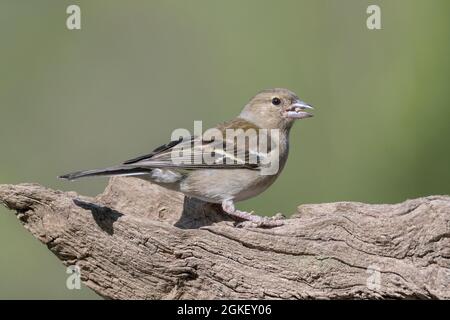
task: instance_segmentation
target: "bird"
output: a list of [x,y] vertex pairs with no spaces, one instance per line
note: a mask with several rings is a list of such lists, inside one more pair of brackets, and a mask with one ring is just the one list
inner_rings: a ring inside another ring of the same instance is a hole
[[[73,172],[58,177],[70,181],[85,177],[106,176],[122,176],[139,178],[182,193],[186,196],[198,199],[209,203],[220,204],[224,212],[240,221],[240,226],[266,227],[272,228],[283,225],[285,220],[280,214],[270,217],[263,217],[251,212],[242,211],[235,208],[235,203],[257,196],[273,184],[284,168],[289,155],[289,137],[292,126],[296,120],[309,118],[314,115],[309,112],[315,108],[300,99],[294,92],[284,88],[275,88],[259,91],[244,107],[238,116],[232,120],[222,123],[211,129],[214,134],[206,137],[208,130],[202,135],[189,135],[172,140],[149,153],[126,161],[121,164],[106,168]],[[256,135],[256,144],[249,141]],[[244,136],[244,144],[238,142]]]

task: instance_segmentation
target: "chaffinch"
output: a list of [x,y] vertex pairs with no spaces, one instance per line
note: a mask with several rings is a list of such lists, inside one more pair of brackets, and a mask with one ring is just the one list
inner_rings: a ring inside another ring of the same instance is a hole
[[73,180],[84,177],[101,176],[128,176],[137,177],[210,203],[220,203],[225,213],[244,221],[242,225],[266,227],[275,227],[284,224],[279,216],[268,218],[235,209],[235,203],[256,196],[268,188],[280,174],[288,158],[290,130],[295,120],[313,117],[308,111],[314,108],[299,99],[295,93],[283,88],[277,88],[261,91],[248,102],[238,117],[207,131],[202,135],[181,137],[157,148],[149,154],[126,161],[120,165],[106,168],[76,172],[60,176],[61,179]]

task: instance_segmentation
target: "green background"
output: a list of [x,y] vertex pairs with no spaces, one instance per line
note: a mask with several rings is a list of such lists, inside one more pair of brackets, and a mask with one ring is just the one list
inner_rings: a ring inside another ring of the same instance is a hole
[[[239,204],[241,209],[255,209],[259,214],[292,213],[298,204],[347,200],[377,203],[396,202],[425,195],[450,193],[450,105],[450,70],[449,17],[450,1],[363,1],[359,0],[225,1],[196,0],[190,1],[34,1],[0,0],[0,183],[36,182],[54,188],[95,195],[105,187],[106,179],[87,180],[71,183],[57,180],[56,176],[69,171],[111,165],[145,152],[167,141],[174,128],[193,129],[193,120],[204,120],[204,128],[234,117],[251,96],[261,89],[273,87],[288,87],[316,108],[316,117],[297,123],[291,134],[291,154],[285,171],[273,186],[261,196]],[[1,207],[0,212],[0,298],[99,298],[90,289],[67,291],[65,269],[52,254],[20,225],[12,213]],[[77,3],[82,9],[82,31],[69,31],[66,27],[66,6]],[[369,4],[381,5],[382,30],[368,30],[366,9]]]

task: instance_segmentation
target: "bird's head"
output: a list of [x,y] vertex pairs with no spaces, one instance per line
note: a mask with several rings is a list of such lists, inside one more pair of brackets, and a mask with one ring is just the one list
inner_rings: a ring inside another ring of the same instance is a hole
[[262,128],[270,128],[289,129],[295,120],[308,118],[313,116],[311,113],[307,112],[313,109],[310,105],[300,100],[297,95],[288,89],[280,88],[270,89],[264,90],[255,95],[244,108],[240,115],[241,118],[252,122]]

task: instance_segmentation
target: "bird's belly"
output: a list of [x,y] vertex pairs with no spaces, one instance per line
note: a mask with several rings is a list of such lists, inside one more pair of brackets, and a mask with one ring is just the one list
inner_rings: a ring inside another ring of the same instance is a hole
[[242,201],[258,195],[270,186],[276,178],[276,176],[268,176],[260,175],[259,171],[243,169],[205,169],[193,172],[181,182],[179,191],[189,196],[197,198],[207,202],[220,203],[226,199],[232,199],[235,201]]

